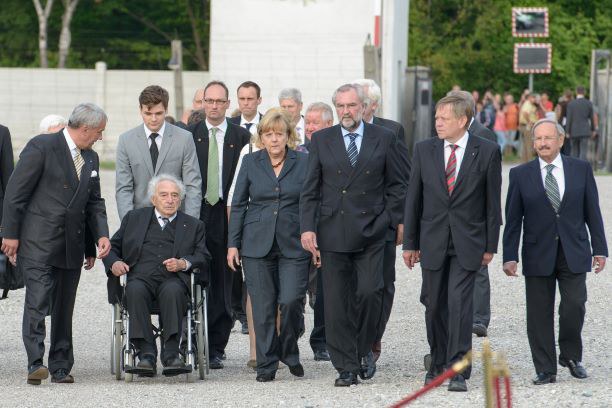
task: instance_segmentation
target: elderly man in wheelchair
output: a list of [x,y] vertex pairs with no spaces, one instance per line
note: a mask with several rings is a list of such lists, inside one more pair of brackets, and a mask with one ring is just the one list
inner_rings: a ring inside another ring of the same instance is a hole
[[159,174],[149,182],[149,193],[153,206],[133,210],[126,214],[119,229],[111,239],[111,252],[104,261],[106,268],[116,277],[127,278],[122,302],[127,306],[128,324],[127,336],[128,342],[123,346],[124,350],[133,350],[138,358],[137,365],[134,356],[124,367],[126,373],[144,376],[155,376],[157,356],[156,338],[151,320],[154,304],[158,308],[161,333],[163,375],[172,376],[191,372],[191,365],[186,365],[179,352],[183,328],[183,320],[190,306],[191,280],[190,273],[194,271],[207,272],[210,256],[205,243],[205,227],[201,221],[178,210],[186,192],[183,184],[173,176]]

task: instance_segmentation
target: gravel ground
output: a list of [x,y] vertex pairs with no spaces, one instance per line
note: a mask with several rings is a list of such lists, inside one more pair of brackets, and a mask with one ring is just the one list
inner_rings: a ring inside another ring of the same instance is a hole
[[[374,407],[387,406],[422,386],[424,375],[422,359],[427,350],[422,306],[418,303],[420,287],[420,269],[409,271],[402,263],[398,252],[396,295],[394,308],[383,343],[383,351],[375,378],[356,387],[338,388],[332,386],[337,374],[329,362],[314,362],[306,335],[301,340],[302,360],[306,373],[303,379],[294,378],[286,369],[280,369],[274,382],[262,384],[256,382],[254,372],[245,365],[248,358],[248,336],[240,334],[238,324],[231,333],[224,370],[211,370],[211,375],[203,382],[185,383],[184,377],[140,379],[131,384],[116,381],[109,373],[110,321],[110,307],[106,301],[105,276],[98,261],[94,270],[83,272],[77,298],[74,320],[75,365],[72,372],[77,383],[70,385],[51,384],[47,381],[37,388],[26,384],[26,357],[21,338],[21,322],[24,291],[11,292],[7,300],[0,301],[1,330],[0,353],[0,407],[79,406],[185,406],[192,405],[237,407],[241,406],[264,407],[274,406],[307,407],[359,406]],[[612,407],[612,391],[608,381],[612,377],[611,334],[612,316],[608,301],[612,291],[610,268],[599,275],[589,274],[587,281],[589,298],[583,335],[584,343],[584,363],[591,377],[585,380],[574,379],[565,368],[559,367],[558,382],[552,385],[532,386],[530,380],[534,375],[526,333],[524,284],[522,278],[508,279],[501,270],[501,257],[496,255],[490,268],[492,293],[492,319],[489,330],[492,348],[507,355],[512,373],[514,405],[518,407]],[[418,407],[446,406],[468,407],[484,405],[481,363],[476,361],[468,393],[449,393],[442,387],[426,395],[412,405]],[[598,176],[597,180],[608,239],[612,236],[612,176]],[[103,194],[106,199],[111,232],[119,228],[114,199],[114,172],[102,171]],[[307,307],[306,323],[308,334],[313,322],[312,310]],[[504,195],[506,189],[509,166],[504,166]],[[474,349],[481,350],[481,339],[474,338]]]

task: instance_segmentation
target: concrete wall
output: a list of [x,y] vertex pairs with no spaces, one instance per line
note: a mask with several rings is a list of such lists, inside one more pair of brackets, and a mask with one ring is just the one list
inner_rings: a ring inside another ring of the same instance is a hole
[[[173,75],[171,71],[141,71],[90,69],[76,69],[0,68],[0,87],[2,94],[0,101],[0,123],[8,127],[11,132],[15,153],[18,154],[27,141],[33,136],[38,134],[38,128],[40,121],[44,116],[53,113],[68,117],[75,106],[81,102],[93,102],[104,108],[109,118],[103,141],[97,142],[94,148],[104,160],[114,160],[117,137],[123,132],[141,123],[138,106],[138,97],[143,88],[154,83],[167,89],[170,94],[169,113],[174,116]],[[190,107],[194,90],[209,81],[208,72],[183,72],[184,94],[184,106]]]

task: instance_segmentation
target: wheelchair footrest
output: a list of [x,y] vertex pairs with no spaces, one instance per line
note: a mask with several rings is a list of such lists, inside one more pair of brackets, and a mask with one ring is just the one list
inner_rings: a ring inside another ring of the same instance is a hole
[[124,370],[126,373],[142,375],[147,376],[147,375],[152,376],[155,374],[155,371],[150,369],[145,369],[139,368],[135,366],[125,365]]
[[183,374],[187,374],[193,371],[192,365],[189,364],[184,367],[179,368],[175,367],[164,367],[162,373],[165,376],[175,376]]

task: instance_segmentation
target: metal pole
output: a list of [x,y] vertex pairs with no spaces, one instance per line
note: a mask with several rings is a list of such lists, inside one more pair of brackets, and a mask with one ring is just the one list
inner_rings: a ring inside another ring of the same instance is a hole
[[172,54],[172,58],[168,66],[173,70],[174,76],[175,109],[175,113],[177,120],[180,120],[183,112],[183,94],[182,71],[182,44],[181,40],[172,40],[171,44]]
[[[533,94],[533,75],[531,72],[529,75],[529,79],[528,88],[531,94],[532,92]],[[532,38],[530,38],[530,43],[532,44],[534,43],[534,39]]]

